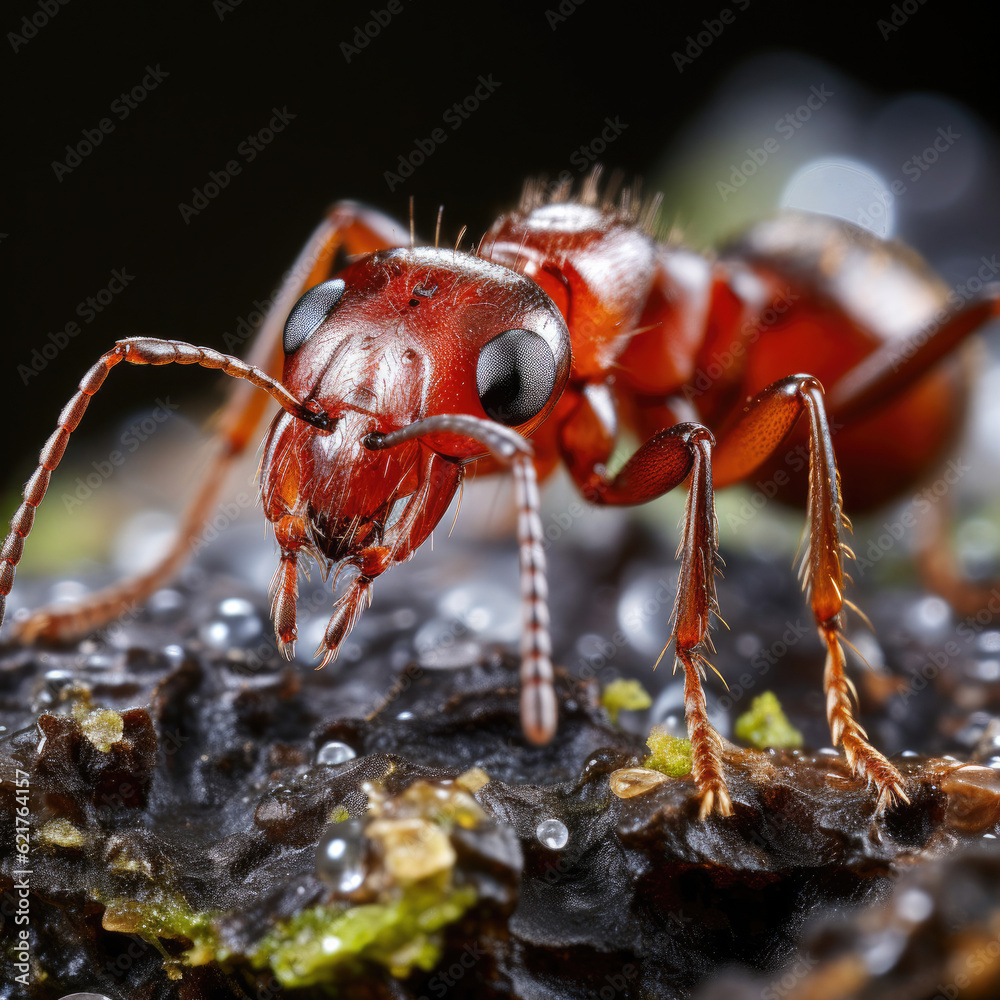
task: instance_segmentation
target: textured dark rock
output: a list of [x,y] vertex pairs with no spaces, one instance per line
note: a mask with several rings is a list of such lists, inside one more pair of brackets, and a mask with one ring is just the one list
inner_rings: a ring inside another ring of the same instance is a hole
[[[645,656],[631,633],[617,643],[611,596],[655,590],[669,557],[641,531],[611,541],[627,554],[611,562],[569,549],[573,598],[592,602],[587,643],[613,652],[584,654],[565,616],[555,635],[560,658],[587,679],[559,674],[560,730],[551,747],[531,747],[519,733],[515,663],[488,634],[463,623],[435,645],[412,638],[439,610],[431,600],[436,588],[386,588],[359,630],[359,654],[322,673],[280,661],[270,640],[263,592],[213,573],[190,573],[173,599],[140,614],[120,634],[53,649],[7,647],[0,659],[0,840],[5,944],[14,941],[16,776],[29,774],[31,987],[16,986],[12,953],[6,949],[0,997],[58,998],[79,989],[125,998],[324,996],[323,985],[290,986],[273,977],[283,952],[274,933],[314,914],[432,899],[453,907],[427,935],[429,966],[375,947],[317,975],[351,997],[715,997],[719,975],[737,997],[887,995],[934,997],[932,979],[996,941],[1000,770],[960,762],[996,763],[997,684],[974,679],[979,645],[914,688],[937,639],[905,631],[916,599],[890,595],[870,606],[886,661],[862,688],[869,728],[905,774],[912,803],[875,818],[874,798],[830,751],[725,751],[736,813],[699,823],[691,778],[668,778],[643,794],[621,799],[613,790],[613,772],[642,764],[646,723],[625,717],[639,732],[612,726],[599,703],[600,685]],[[814,747],[824,742],[817,653],[809,635],[789,645],[772,672],[750,671],[732,643],[753,633],[767,650],[800,597],[789,572],[753,557],[731,557],[721,595],[733,635],[719,635],[719,663],[734,689],[711,696],[723,722],[770,686]],[[317,871],[316,843],[345,819],[365,877],[345,890]],[[654,720],[671,727],[670,674],[639,674],[663,700]],[[565,824],[565,846],[548,848],[535,833],[546,819]],[[316,764],[318,750],[335,740],[356,754],[336,765]],[[322,960],[323,924],[308,953]],[[650,627],[662,632],[669,602]],[[492,573],[488,548],[479,580]],[[578,584],[590,564],[591,587]]]

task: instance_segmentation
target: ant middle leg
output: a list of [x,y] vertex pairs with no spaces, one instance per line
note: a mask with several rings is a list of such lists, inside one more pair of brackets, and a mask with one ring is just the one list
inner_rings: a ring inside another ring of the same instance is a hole
[[677,551],[680,566],[669,641],[674,643],[674,668],[683,667],[685,716],[692,747],[692,771],[698,790],[700,818],[715,812],[722,816],[732,815],[732,804],[721,765],[722,740],[708,719],[702,681],[710,664],[707,656],[715,652],[710,635],[711,617],[718,613],[715,584],[718,539],[714,499],[712,463],[713,436],[705,426],[685,421],[660,431],[643,443],[614,478],[607,477],[603,468],[613,435],[600,425],[599,410],[584,393],[576,409],[560,429],[563,457],[586,500],[601,505],[632,505],[655,499],[690,479],[680,544]]

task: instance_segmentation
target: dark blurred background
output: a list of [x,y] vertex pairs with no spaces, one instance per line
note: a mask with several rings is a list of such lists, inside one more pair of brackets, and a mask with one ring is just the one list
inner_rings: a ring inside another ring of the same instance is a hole
[[[543,0],[535,5],[427,3],[408,0],[269,5],[253,0],[210,0],[153,5],[16,0],[3,14],[4,172],[6,194],[0,214],[0,265],[7,307],[0,395],[4,432],[4,519],[65,401],[88,366],[118,338],[143,333],[218,347],[271,291],[329,202],[356,197],[405,219],[413,195],[418,229],[432,234],[438,204],[445,204],[444,237],[451,242],[463,224],[477,237],[517,197],[526,176],[582,176],[593,158],[664,191],[667,222],[678,222],[700,244],[773,210],[790,168],[807,156],[841,152],[873,163],[890,182],[938,130],[961,122],[965,137],[899,201],[897,228],[954,281],[997,247],[995,33],[974,4],[911,1],[847,7],[749,1],[678,4]],[[192,369],[128,370],[116,369],[82,426],[75,456],[106,455],[123,425],[169,394],[184,418],[199,424],[222,398],[218,377]],[[731,199],[717,188],[746,151],[774,134],[776,121],[824,85],[834,94]],[[242,169],[199,213],[183,219],[180,208],[234,159]],[[385,176],[437,128],[448,138],[401,184]],[[130,276],[126,287],[87,323],[86,300],[107,288],[116,270]],[[247,139],[268,126],[277,108],[292,120],[251,159]],[[112,126],[92,152],[73,161],[68,152],[104,119]],[[475,93],[481,78],[498,84],[467,118],[448,111]],[[899,98],[917,92],[945,95],[927,102],[900,111]],[[131,109],[121,94],[156,83]],[[32,352],[60,342],[66,344],[42,364]],[[58,336],[72,320],[82,329],[74,338]]]

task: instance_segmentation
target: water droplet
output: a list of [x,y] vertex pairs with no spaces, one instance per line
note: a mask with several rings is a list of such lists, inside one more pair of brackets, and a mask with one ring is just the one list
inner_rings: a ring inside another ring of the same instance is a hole
[[911,923],[919,923],[927,919],[933,911],[934,907],[933,901],[929,894],[920,889],[912,889],[902,892],[897,902],[897,909],[900,916]]
[[461,627],[459,633],[469,631],[486,640],[501,642],[515,642],[520,635],[521,623],[521,607],[519,595],[516,589],[496,582],[473,581],[447,591],[439,602],[440,613],[449,621],[454,630],[456,621]]
[[401,720],[408,720],[414,718],[414,713],[410,711],[401,711],[396,715],[396,719]]
[[789,179],[781,196],[781,207],[808,211],[838,217],[868,229],[881,239],[891,237],[894,227],[893,196],[886,181],[875,171],[865,163],[845,157],[825,156],[806,163]]
[[536,829],[536,836],[540,843],[552,850],[559,850],[567,844],[569,837],[568,828],[560,820],[548,819],[539,823]]
[[415,634],[413,644],[422,667],[433,670],[445,670],[462,668],[478,660],[482,655],[482,647],[479,641],[468,635],[470,629],[464,624],[434,616],[422,625]]
[[927,597],[913,604],[907,615],[910,626],[917,635],[935,635],[951,621],[951,611],[949,605],[942,599],[938,597]]
[[[617,610],[618,624],[629,645],[645,656],[659,656],[669,635],[668,619],[675,595],[676,583],[672,573],[665,572],[660,566],[645,571],[627,584],[618,603]],[[604,648],[606,657],[608,643],[604,642]]]
[[890,929],[876,935],[873,942],[864,950],[864,960],[869,971],[874,975],[881,975],[890,970],[897,962],[905,946],[908,939],[902,931],[895,929]]
[[323,744],[316,753],[316,765],[338,765],[355,758],[357,755],[354,749],[345,743],[337,741],[330,741]]
[[[684,680],[677,679],[668,683],[656,697],[650,712],[651,724],[663,727],[670,735],[687,739],[684,704]],[[728,736],[731,730],[731,719],[749,706],[749,698],[746,699],[746,707],[741,701],[732,708],[732,715],[720,706],[718,697],[711,691],[706,691],[706,709],[710,722],[721,735]]]
[[183,608],[184,598],[180,592],[171,588],[166,588],[155,592],[146,604],[148,609],[154,617],[163,618],[168,618]]
[[200,627],[199,636],[206,644],[215,649],[222,649],[244,645],[257,638],[262,633],[262,622],[253,605],[244,598],[226,598],[218,604],[215,618]]
[[106,995],[89,992],[78,992],[77,993],[67,994],[58,999],[60,1000],[110,1000]]
[[976,660],[972,661],[971,668],[969,672],[975,679],[988,683],[994,683],[1000,679],[1000,660],[990,659]]
[[977,643],[977,647],[982,651],[989,653],[1000,653],[1000,631],[986,631],[978,637]]
[[54,584],[50,590],[50,603],[75,603],[87,595],[88,589],[83,583],[73,580],[63,580]]
[[349,893],[358,888],[364,880],[364,844],[363,825],[360,820],[351,819],[331,825],[320,839],[316,854],[317,876],[340,892]]
[[415,610],[411,608],[400,608],[393,611],[390,616],[391,624],[393,628],[401,630],[407,630],[413,628],[416,624],[418,620],[418,616]]

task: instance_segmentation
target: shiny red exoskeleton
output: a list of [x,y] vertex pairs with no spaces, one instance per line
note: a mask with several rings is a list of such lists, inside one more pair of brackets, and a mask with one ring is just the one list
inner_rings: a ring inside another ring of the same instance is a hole
[[[709,662],[717,553],[713,488],[768,473],[776,490],[806,504],[809,537],[800,572],[826,653],[824,684],[831,733],[857,774],[876,787],[879,810],[906,797],[902,775],[868,741],[853,716],[843,648],[845,585],[841,473],[850,509],[864,509],[894,497],[934,467],[959,426],[967,376],[954,348],[999,311],[997,294],[951,307],[945,290],[912,253],[831,218],[793,213],[761,225],[714,261],[651,235],[656,203],[643,207],[631,191],[617,201],[598,197],[596,173],[577,198],[529,184],[519,210],[497,220],[474,252],[411,246],[398,226],[377,213],[346,202],[334,207],[305,247],[261,329],[248,363],[184,343],[138,337],[120,342],[87,373],[46,445],[0,556],[0,598],[9,593],[34,512],[89,400],[115,364],[198,364],[242,379],[222,418],[219,451],[168,555],[153,571],[96,594],[72,610],[41,609],[19,625],[22,638],[65,638],[94,629],[153,592],[179,565],[214,505],[228,466],[252,438],[269,392],[282,407],[267,433],[260,476],[263,505],[281,550],[272,609],[279,648],[290,657],[296,636],[297,578],[301,554],[357,573],[336,606],[318,653],[330,661],[370,600],[376,577],[417,550],[440,521],[469,469],[511,467],[516,481],[524,611],[521,723],[533,742],[548,742],[557,727],[536,480],[563,462],[586,499],[595,504],[640,504],[689,482],[679,555],[681,564],[670,639],[685,676],[685,705],[702,816],[733,811],[721,763],[721,740],[708,721],[701,682]],[[622,425],[644,441],[616,475],[605,470]],[[808,470],[800,479],[787,474],[789,454],[806,454]]]

